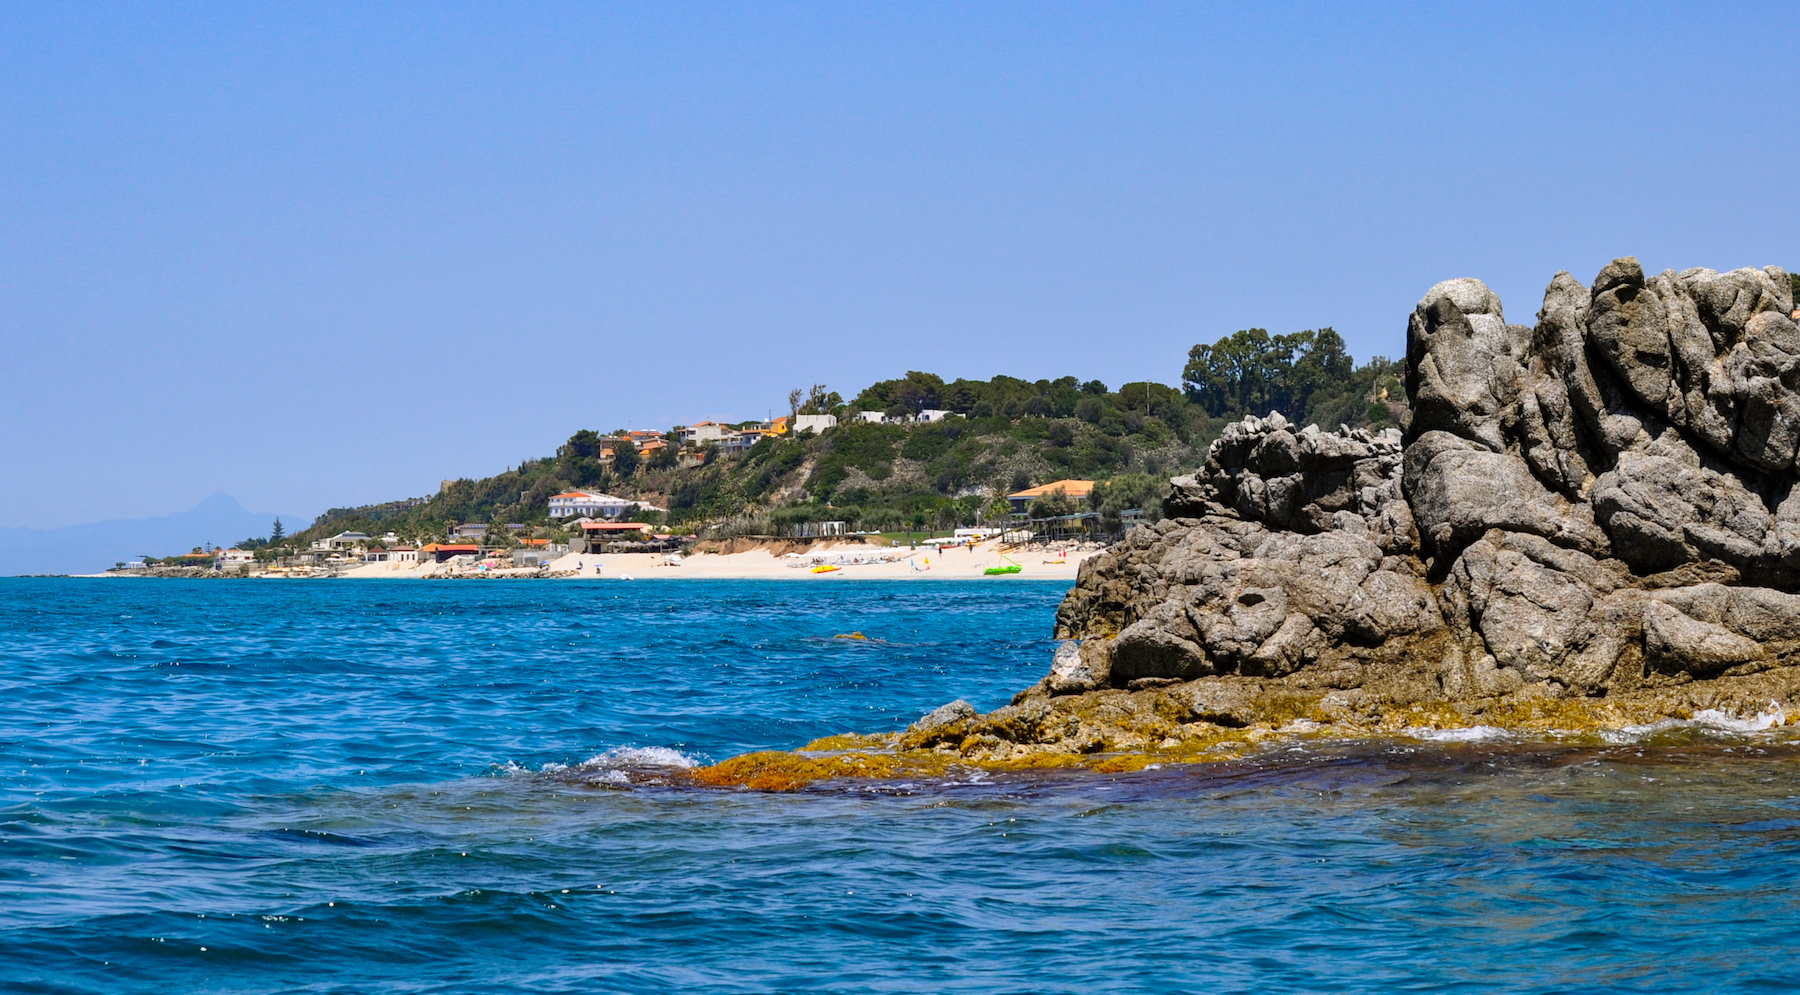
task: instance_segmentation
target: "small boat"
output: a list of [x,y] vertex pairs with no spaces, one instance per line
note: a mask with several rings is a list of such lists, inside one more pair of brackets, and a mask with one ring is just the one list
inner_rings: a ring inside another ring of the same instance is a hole
[[1022,570],[1022,565],[1015,563],[1011,563],[1006,565],[990,567],[985,569],[984,574],[990,576],[1013,574],[1019,574]]
[[837,571],[842,568],[832,564],[822,564],[812,568],[812,573],[816,574],[820,574]]

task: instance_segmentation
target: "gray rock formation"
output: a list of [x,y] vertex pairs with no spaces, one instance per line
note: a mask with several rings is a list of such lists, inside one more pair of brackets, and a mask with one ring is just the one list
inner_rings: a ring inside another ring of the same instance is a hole
[[[1451,280],[1431,288],[1409,317],[1406,380],[1413,411],[1406,433],[1296,428],[1276,414],[1228,426],[1198,473],[1172,481],[1164,519],[1087,563],[1058,613],[1060,648],[1051,676],[1022,699],[1115,689],[1148,690],[1204,678],[1254,678],[1314,689],[1365,689],[1407,674],[1406,695],[1464,699],[1519,693],[1594,696],[1756,673],[1800,661],[1800,363],[1789,276],[1778,268],[1646,274],[1634,258],[1609,264],[1588,288],[1562,272],[1550,284],[1535,326],[1507,324],[1499,299],[1476,279]],[[1196,713],[1231,715],[1231,707],[1196,704]]]

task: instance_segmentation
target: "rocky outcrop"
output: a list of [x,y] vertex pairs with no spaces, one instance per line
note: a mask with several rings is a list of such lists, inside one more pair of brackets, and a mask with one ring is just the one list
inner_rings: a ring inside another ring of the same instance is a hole
[[[1155,694],[1164,717],[1189,722],[1247,721],[1245,709],[1183,702],[1287,693],[1403,704],[1638,696],[1677,709],[1685,702],[1794,700],[1800,649],[1800,337],[1788,275],[1779,269],[1645,273],[1631,258],[1610,263],[1587,288],[1564,272],[1551,281],[1535,325],[1507,324],[1499,297],[1476,279],[1449,280],[1430,289],[1408,319],[1406,382],[1413,411],[1406,433],[1294,427],[1277,414],[1229,425],[1198,473],[1171,481],[1165,519],[1086,563],[1057,616],[1058,651],[1050,675],[1011,706],[1056,715],[1064,696]],[[1089,748],[1087,725],[1057,721],[1025,723],[1038,742]],[[989,720],[968,715],[911,735],[928,738]],[[1670,690],[1705,681],[1705,692]]]

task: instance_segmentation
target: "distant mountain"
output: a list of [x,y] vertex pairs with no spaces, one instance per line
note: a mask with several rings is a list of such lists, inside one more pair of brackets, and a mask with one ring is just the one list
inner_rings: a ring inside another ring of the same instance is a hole
[[[231,496],[216,492],[191,510],[157,518],[112,520],[50,529],[0,528],[0,575],[94,573],[110,568],[118,561],[134,559],[141,555],[168,556],[210,543],[227,546],[246,537],[267,535],[275,515],[248,512]],[[301,520],[283,516],[291,530]]]

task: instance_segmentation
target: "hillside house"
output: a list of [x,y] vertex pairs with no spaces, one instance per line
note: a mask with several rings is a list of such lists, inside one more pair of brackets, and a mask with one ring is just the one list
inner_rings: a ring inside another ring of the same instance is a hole
[[728,425],[713,421],[704,421],[683,429],[681,433],[681,441],[683,445],[699,447],[711,443],[721,442],[727,432],[732,431]]
[[598,492],[572,491],[550,497],[548,515],[553,519],[587,517],[618,518],[636,503],[618,497]]
[[308,549],[313,552],[340,552],[366,546],[370,539],[369,535],[360,532],[346,531],[327,538],[313,541]]

